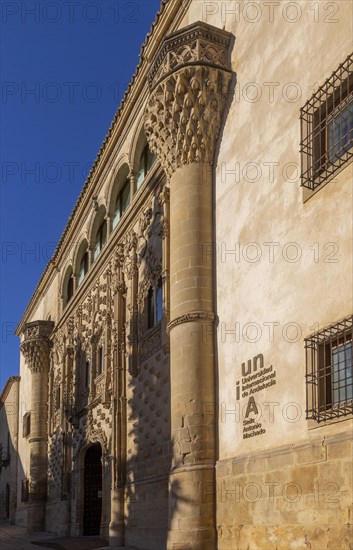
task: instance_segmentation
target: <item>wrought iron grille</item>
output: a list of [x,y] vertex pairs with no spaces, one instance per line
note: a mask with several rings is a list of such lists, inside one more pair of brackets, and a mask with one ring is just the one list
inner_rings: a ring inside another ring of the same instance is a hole
[[352,347],[353,315],[318,332],[305,340],[306,362],[306,390],[307,404],[306,417],[321,422],[347,415],[353,413],[353,376]]
[[300,114],[301,126],[301,141],[300,145],[301,161],[301,185],[311,190],[315,189],[330,178],[347,162],[353,157],[353,52],[346,59],[309,100],[301,110]]

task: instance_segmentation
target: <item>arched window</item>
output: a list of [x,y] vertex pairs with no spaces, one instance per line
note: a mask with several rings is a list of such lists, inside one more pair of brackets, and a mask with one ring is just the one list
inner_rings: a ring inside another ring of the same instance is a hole
[[149,289],[147,300],[147,325],[150,329],[161,321],[162,317],[163,310],[162,309],[163,305],[162,296],[162,281],[163,280],[159,279],[157,286]]
[[156,157],[149,149],[148,145],[146,144],[143,149],[140,157],[137,184],[136,183],[137,190],[141,186]]
[[78,278],[77,282],[78,286],[81,284],[84,278],[88,271],[89,259],[88,254],[88,250],[86,250],[83,254],[80,261],[79,266]]
[[94,219],[93,224],[90,231],[90,240],[91,246],[93,250],[93,261],[95,261],[99,255],[107,240],[107,232],[106,209],[102,203],[99,207],[97,205],[96,213]]
[[113,221],[113,230],[120,220],[123,214],[129,205],[131,200],[130,191],[130,180],[126,179],[125,183],[123,185],[117,195],[115,203]]
[[74,288],[73,280],[73,276],[71,275],[68,281],[67,286],[67,303],[70,301],[73,296]]
[[[67,270],[66,271],[63,283],[62,295],[63,301],[63,306],[65,307],[69,302],[73,296],[74,292],[74,288],[73,271],[72,266],[69,266]],[[51,316],[49,315],[47,320],[51,320]]]
[[107,225],[106,220],[103,220],[100,224],[96,233],[95,242],[94,255],[94,259],[96,259],[100,253],[107,239]]

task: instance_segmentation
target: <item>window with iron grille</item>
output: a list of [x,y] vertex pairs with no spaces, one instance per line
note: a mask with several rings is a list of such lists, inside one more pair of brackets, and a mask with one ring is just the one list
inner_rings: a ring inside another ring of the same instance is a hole
[[353,413],[353,378],[352,345],[353,315],[318,332],[305,340],[306,362],[307,418],[320,422],[348,415]]
[[300,146],[301,158],[301,186],[313,191],[329,179],[353,157],[353,52],[347,58],[310,99],[301,110],[301,142]]

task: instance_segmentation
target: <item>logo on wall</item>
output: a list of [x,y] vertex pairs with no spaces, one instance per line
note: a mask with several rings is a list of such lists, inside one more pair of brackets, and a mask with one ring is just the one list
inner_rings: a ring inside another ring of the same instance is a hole
[[[253,395],[276,384],[276,372],[271,365],[265,368],[263,354],[259,354],[241,365],[241,379],[236,381],[236,401],[242,398],[247,399],[247,404],[243,421],[243,439],[246,439],[262,435],[267,431],[262,427],[262,423],[255,420],[258,413],[258,408]],[[254,417],[249,415],[254,414]]]

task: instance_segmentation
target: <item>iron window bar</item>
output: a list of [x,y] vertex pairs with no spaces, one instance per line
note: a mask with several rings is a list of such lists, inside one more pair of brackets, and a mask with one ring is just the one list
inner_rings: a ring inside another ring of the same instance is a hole
[[305,339],[306,367],[306,399],[307,405],[306,418],[321,422],[353,414],[353,365],[352,352],[353,330],[353,315],[339,322],[326,327]]
[[346,163],[353,157],[353,52],[346,59],[300,110],[301,134],[300,150],[301,158],[301,186],[314,190],[330,178]]

